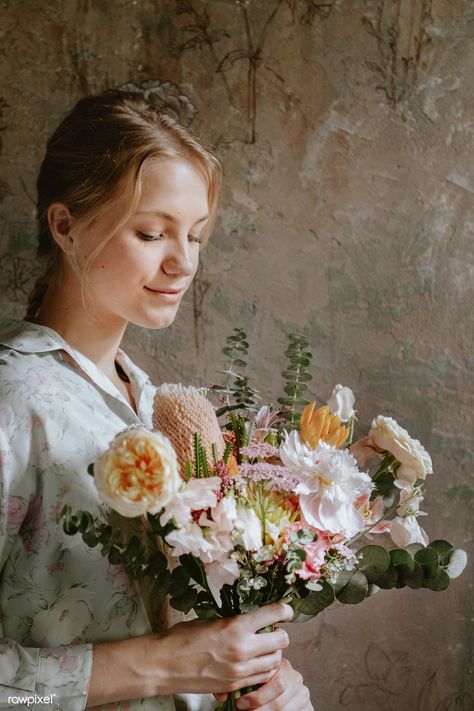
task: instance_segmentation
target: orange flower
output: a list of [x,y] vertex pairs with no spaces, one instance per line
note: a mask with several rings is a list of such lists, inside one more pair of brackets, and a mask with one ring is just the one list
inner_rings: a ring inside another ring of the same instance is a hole
[[117,435],[107,450],[97,461],[94,466],[94,481],[102,500],[122,515],[128,517],[136,517],[147,512],[158,513],[178,491],[181,484],[175,452],[169,440],[162,433],[152,432],[143,427],[127,430]]
[[328,444],[333,446],[339,449],[346,441],[349,434],[349,428],[342,425],[339,418],[331,413],[328,406],[323,406],[314,411],[316,402],[311,402],[304,410],[301,417],[300,426],[300,433],[302,441],[315,450],[320,440],[324,441]]

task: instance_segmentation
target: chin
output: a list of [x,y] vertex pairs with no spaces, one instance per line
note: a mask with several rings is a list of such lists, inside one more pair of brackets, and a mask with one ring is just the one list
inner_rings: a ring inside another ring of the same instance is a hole
[[157,314],[155,315],[149,314],[140,318],[130,319],[133,324],[144,328],[157,330],[166,328],[172,325],[176,317],[177,310],[174,310],[174,312]]

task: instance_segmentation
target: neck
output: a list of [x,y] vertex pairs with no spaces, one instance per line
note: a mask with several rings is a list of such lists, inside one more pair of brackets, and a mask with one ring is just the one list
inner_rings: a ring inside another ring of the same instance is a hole
[[65,292],[56,285],[52,284],[48,289],[43,302],[34,321],[51,328],[61,335],[67,343],[84,354],[98,366],[110,378],[116,379],[115,357],[126,328],[127,322],[121,319],[108,320],[85,309],[79,290]]

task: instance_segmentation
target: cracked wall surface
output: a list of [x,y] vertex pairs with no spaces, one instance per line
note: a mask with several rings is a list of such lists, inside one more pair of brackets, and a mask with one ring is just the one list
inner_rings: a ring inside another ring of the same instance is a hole
[[[377,414],[391,414],[431,451],[435,468],[425,501],[429,538],[445,537],[472,551],[474,390],[473,316],[474,290],[474,4],[469,0],[162,0],[95,0],[0,0],[0,87],[0,282],[3,314],[21,318],[36,273],[34,208],[35,180],[47,137],[63,115],[83,93],[130,84],[141,89],[216,147],[225,175],[218,222],[197,277],[172,327],[160,333],[130,327],[124,346],[157,381],[212,382],[221,363],[222,338],[238,325],[246,329],[251,346],[249,374],[267,401],[280,395],[287,332],[298,330],[311,337],[315,358],[310,394],[323,402],[338,381],[355,389],[362,432]],[[292,626],[290,656],[310,686],[315,706],[322,709],[440,711],[473,709],[472,575],[469,570],[443,594],[409,590],[384,592],[353,608],[336,606],[305,626]]]

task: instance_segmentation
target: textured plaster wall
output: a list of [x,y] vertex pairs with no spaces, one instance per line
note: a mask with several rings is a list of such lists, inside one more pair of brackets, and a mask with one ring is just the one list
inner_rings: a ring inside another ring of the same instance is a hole
[[[393,415],[430,448],[436,466],[425,502],[429,517],[424,522],[432,539],[443,535],[469,549],[472,536],[474,355],[472,350],[474,291],[474,3],[468,0],[217,0],[203,1],[1,0],[0,5],[1,118],[0,269],[3,314],[21,317],[35,271],[34,182],[46,138],[63,114],[83,93],[131,83],[145,90],[215,146],[224,166],[225,180],[218,224],[197,278],[173,326],[164,333],[129,328],[126,348],[158,381],[209,382],[220,365],[222,340],[235,324],[244,326],[254,347],[249,370],[266,399],[279,395],[287,331],[298,329],[310,336],[316,357],[311,395],[325,401],[336,381],[352,386],[357,392],[361,431],[378,412]],[[468,571],[445,593],[398,591],[383,593],[354,608],[336,607],[306,626],[292,627],[291,658],[304,674],[318,709],[448,711],[473,709],[472,574]]]

